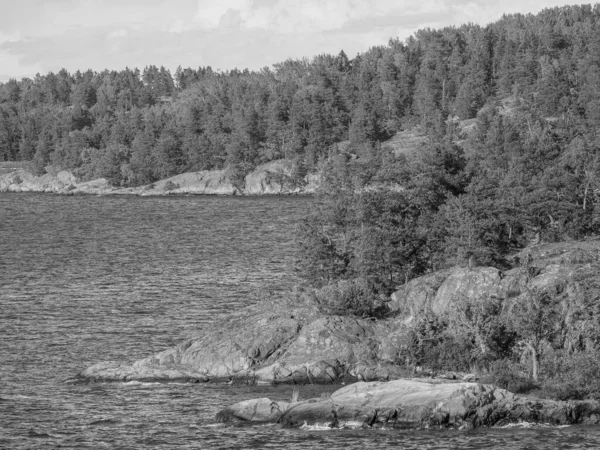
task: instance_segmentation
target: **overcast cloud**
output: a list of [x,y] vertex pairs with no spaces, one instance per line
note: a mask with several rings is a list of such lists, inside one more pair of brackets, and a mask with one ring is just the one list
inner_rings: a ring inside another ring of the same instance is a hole
[[211,66],[215,69],[249,68],[258,69],[289,58],[309,57],[321,53],[338,53],[343,49],[351,57],[375,45],[386,44],[390,37],[406,38],[418,29],[474,22],[484,25],[501,17],[502,13],[527,12],[535,13],[544,8],[579,2],[551,1],[506,0],[502,3],[479,0],[438,0],[432,1],[404,0],[221,0],[0,0],[0,81],[59,70],[63,67],[70,71],[91,69],[95,70],[162,65],[174,71],[178,65],[185,67]]

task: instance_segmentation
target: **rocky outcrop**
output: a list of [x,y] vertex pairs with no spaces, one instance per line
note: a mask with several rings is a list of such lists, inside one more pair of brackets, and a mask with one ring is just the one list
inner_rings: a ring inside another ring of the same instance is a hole
[[222,422],[240,421],[245,422],[267,422],[276,423],[281,417],[281,415],[294,403],[278,401],[273,401],[267,398],[259,398],[238,403],[217,413],[217,421]]
[[81,182],[69,170],[55,171],[48,167],[48,173],[40,176],[36,176],[24,169],[18,169],[6,174],[0,176],[0,192],[33,192],[63,194],[73,195],[76,194],[93,194],[97,195],[116,194],[126,194],[137,193],[136,189],[118,189],[111,186],[107,179],[102,178],[86,182]]
[[292,161],[286,160],[277,160],[262,165],[246,176],[244,192],[247,195],[279,194],[307,194],[314,193],[318,185],[318,177],[314,175],[309,175],[299,178],[294,172],[294,165]]
[[185,379],[190,380],[199,380],[235,377],[246,379],[253,376],[255,368],[277,358],[298,335],[310,314],[309,310],[290,308],[284,308],[268,303],[264,303],[247,309],[207,328],[197,337],[160,353],[130,364],[108,362],[95,365],[83,371],[80,376],[87,379],[107,381],[146,380],[155,380],[168,381]]
[[436,272],[412,280],[391,295],[390,309],[407,318],[415,317],[426,311],[443,316],[452,311],[458,303],[467,301],[471,302],[492,297],[505,299],[516,298],[533,289],[551,292],[564,291],[569,285],[572,292],[567,292],[568,299],[581,303],[580,293],[577,286],[583,284],[600,272],[600,240],[593,241],[541,244],[529,248],[514,256],[518,267],[504,271],[492,267],[454,268]]
[[593,301],[600,290],[598,259],[600,252],[600,240],[570,245],[549,244],[528,250],[536,253],[535,267],[520,267],[505,272],[489,267],[448,269],[413,280],[395,294],[390,302],[391,316],[384,320],[321,315],[310,303],[300,304],[297,298],[292,304],[268,302],[251,307],[203,329],[196,337],[160,353],[132,363],[114,362],[96,364],[80,373],[79,378],[85,380],[107,381],[184,379],[197,381],[233,378],[247,382],[284,383],[334,383],[343,380],[393,380],[409,375],[405,365],[408,349],[412,342],[413,320],[422,313],[435,314],[451,321],[462,302],[478,302],[493,296],[508,302],[524,294],[529,288],[562,293],[565,321],[571,330],[563,336],[567,341],[584,342],[586,325],[579,322],[585,319],[586,302]]
[[24,169],[19,169],[0,175],[0,192],[41,192],[61,194],[128,195],[153,196],[172,195],[270,195],[293,194],[313,194],[319,186],[320,178],[318,174],[309,174],[299,179],[293,175],[293,162],[279,159],[260,166],[246,176],[245,188],[240,189],[231,183],[226,170],[218,170],[191,172],[181,174],[144,186],[132,188],[115,188],[104,178],[81,182],[69,171],[57,171],[49,167],[47,173],[41,176],[36,176]]
[[59,193],[66,192],[70,190],[76,182],[75,177],[68,171],[61,171],[55,175],[48,173],[41,176],[36,176],[24,169],[18,169],[0,176],[0,192],[36,192]]
[[238,190],[229,180],[225,170],[213,170],[211,171],[204,171],[185,173],[165,179],[139,189],[139,194],[144,196],[159,195],[190,194],[219,195],[232,195],[239,194]]
[[312,399],[293,403],[273,402],[265,398],[240,402],[217,413],[216,420],[223,422],[233,421],[270,422],[279,423],[285,427],[295,427],[317,425],[332,427],[367,427],[382,426],[397,428],[421,428],[436,427],[465,429],[484,426],[495,426],[524,421],[560,425],[580,423],[589,424],[600,424],[600,402],[589,401],[563,402],[534,399],[515,395],[505,390],[493,386],[473,383],[453,383],[434,380],[404,380],[384,382],[360,382],[339,389],[328,398]]
[[399,343],[392,338],[394,324],[390,322],[377,323],[370,320],[345,317],[322,317],[311,307],[293,307],[268,303],[257,305],[212,326],[208,327],[197,337],[165,351],[133,363],[105,362],[89,367],[79,374],[79,379],[94,381],[117,381],[146,380],[171,381],[178,380],[201,381],[233,378],[244,382],[259,383],[332,383],[344,380],[397,378],[404,374],[403,370],[393,363],[399,350],[393,347]]

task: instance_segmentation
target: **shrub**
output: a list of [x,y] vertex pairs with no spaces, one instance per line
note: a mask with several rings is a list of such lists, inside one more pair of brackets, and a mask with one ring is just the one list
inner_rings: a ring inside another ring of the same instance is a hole
[[472,342],[463,336],[455,336],[444,333],[440,343],[434,350],[427,355],[424,364],[436,371],[442,370],[449,371],[470,371],[474,363],[474,347]]
[[354,279],[352,280],[342,280],[332,284],[327,285],[320,289],[312,292],[312,299],[321,313],[329,315],[339,315],[346,316],[351,315],[364,317],[377,315],[379,305],[376,300],[376,296],[372,289],[364,279]]
[[501,359],[490,364],[490,369],[488,374],[482,378],[481,382],[485,384],[491,384],[507,390],[514,393],[526,393],[538,388],[538,385],[531,380],[525,366],[508,359]]
[[542,373],[544,380],[542,384],[542,388],[541,395],[547,398],[562,400],[571,399],[600,399],[600,379],[597,377],[600,372],[600,352],[581,352],[573,354],[568,354],[565,352],[557,352],[551,356],[549,356],[542,361]]
[[180,188],[179,184],[174,183],[170,180],[165,183],[164,190],[168,192]]
[[447,323],[436,316],[421,318],[414,326],[410,332],[408,342],[404,351],[404,356],[413,364],[421,366],[434,371],[469,371],[474,361],[473,343],[467,336],[451,334],[447,328]]

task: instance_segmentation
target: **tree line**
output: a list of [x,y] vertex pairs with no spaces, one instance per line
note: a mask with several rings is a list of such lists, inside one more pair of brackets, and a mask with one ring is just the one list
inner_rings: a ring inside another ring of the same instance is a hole
[[179,69],[172,75],[166,68],[150,66],[140,70],[68,72],[64,70],[18,81],[14,79],[0,85],[0,160],[32,160],[34,170],[41,174],[47,164],[73,170],[84,179],[103,176],[116,185],[135,186],[186,171],[228,168],[233,182],[242,184],[244,175],[261,163],[284,157],[295,162],[300,173],[315,170],[331,156],[334,143],[350,139],[353,152],[359,153],[401,131],[418,125],[437,138],[448,133],[447,117],[471,118],[492,99],[512,95],[524,100],[542,117],[568,117],[589,129],[599,118],[598,6],[575,6],[545,10],[537,15],[509,15],[485,27],[471,24],[438,30],[422,29],[405,41],[392,38],[387,46],[374,47],[350,60],[343,51],[336,55],[319,55],[309,60],[288,60],[257,72],[245,70],[215,71],[208,67]]

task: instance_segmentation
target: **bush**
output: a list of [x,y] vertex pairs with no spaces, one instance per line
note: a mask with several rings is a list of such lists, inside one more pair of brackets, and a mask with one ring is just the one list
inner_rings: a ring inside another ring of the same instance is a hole
[[180,188],[179,184],[174,183],[170,180],[165,183],[164,190],[168,192],[169,191],[175,190]]
[[379,305],[375,294],[372,289],[364,279],[355,279],[351,280],[341,280],[336,283],[327,285],[320,289],[313,291],[312,299],[321,313],[329,315],[339,315],[346,316],[351,315],[363,317],[377,315]]
[[531,380],[526,367],[509,359],[503,359],[491,363],[489,372],[486,376],[482,377],[481,383],[486,384],[492,384],[496,386],[507,390],[514,393],[521,394],[527,393],[540,387]]
[[581,352],[573,354],[568,354],[565,352],[558,352],[546,358],[542,362],[542,374],[544,379],[541,388],[542,388],[541,395],[547,398],[560,400],[575,399],[600,399],[600,379],[597,374],[600,374],[600,352]]
[[456,336],[450,333],[447,328],[447,323],[436,316],[421,318],[409,333],[408,342],[404,351],[404,355],[412,364],[421,366],[433,371],[470,371],[474,361],[473,343],[468,337],[460,335]]

